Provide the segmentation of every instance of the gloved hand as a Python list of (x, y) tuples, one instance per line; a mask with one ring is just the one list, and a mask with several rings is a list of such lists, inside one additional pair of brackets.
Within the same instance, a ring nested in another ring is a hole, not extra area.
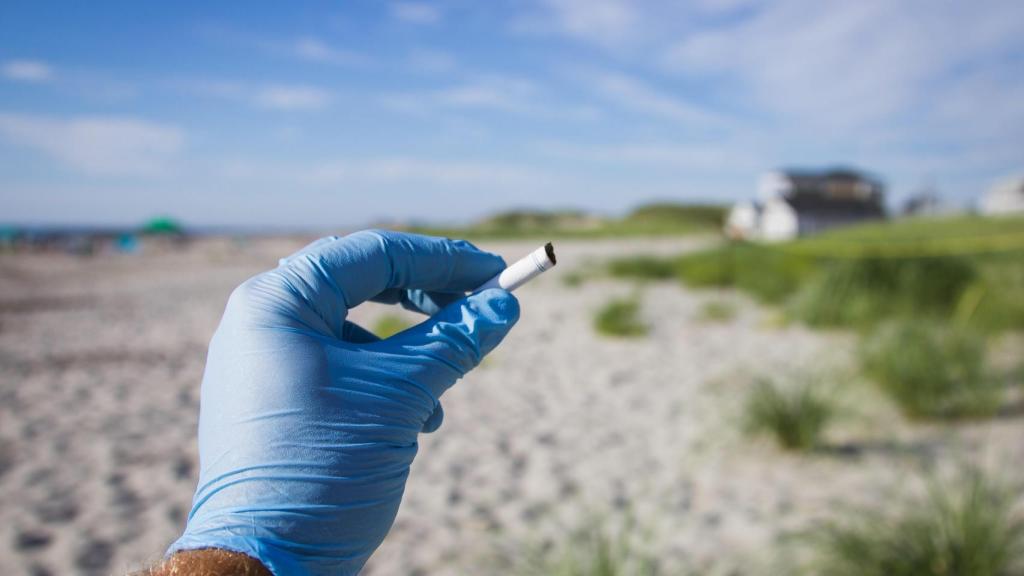
[[(501, 257), (480, 251), (467, 242), (380, 231), (364, 231), (341, 238), (325, 238), (282, 260), (279, 267), (250, 279), (234, 291), (210, 346), (202, 387), (199, 428), (200, 478), (185, 532), (168, 551), (216, 547), (255, 556), (277, 576), (312, 574), (356, 574), (383, 540), (395, 518), (421, 431), (430, 433), (442, 423), (440, 396), (497, 345), (519, 318), (518, 301), (509, 293), (495, 288), (465, 298), (464, 293), (478, 286), (505, 267)], [(433, 315), (425, 321), (383, 341), (345, 319), (348, 310), (367, 300), (395, 303)]]

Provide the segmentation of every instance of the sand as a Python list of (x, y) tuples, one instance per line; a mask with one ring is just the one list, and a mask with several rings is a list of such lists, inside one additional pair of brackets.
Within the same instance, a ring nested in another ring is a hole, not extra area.
[[(1018, 475), (1008, 462), (1024, 462), (1024, 420), (1017, 415), (957, 427), (909, 425), (857, 378), (852, 359), (856, 339), (843, 332), (818, 332), (779, 322), (777, 315), (736, 294), (687, 291), (672, 283), (639, 286), (599, 279), (572, 288), (561, 281), (568, 272), (613, 254), (671, 252), (695, 248), (706, 239), (560, 242), (559, 267), (521, 290), (522, 320), (498, 351), (443, 398), (447, 420), (439, 432), (423, 437), (397, 523), (364, 572), (371, 575), (500, 573), (494, 558), (555, 542), (596, 516), (632, 519), (665, 573), (764, 574), (785, 548), (779, 542), (849, 504), (880, 502), (916, 480), (922, 471), (974, 460)], [(195, 436), (198, 393), (207, 345), (231, 288), (303, 244), (304, 238), (251, 240), (203, 239), (181, 249), (154, 248), (141, 255), (103, 255), (87, 258), (48, 254), (0, 256), (0, 574), (123, 574), (155, 559), (182, 530), (197, 476)], [(754, 377), (814, 370), (851, 409), (830, 438), (831, 449), (809, 456), (793, 456), (742, 434), (739, 406)], [(592, 313), (610, 297), (641, 292), (651, 335), (630, 342), (599, 337), (591, 327)], [(702, 320), (700, 306), (714, 298), (735, 303), (738, 315), (725, 323)], [(535, 247), (534, 243), (503, 243), (485, 246), (514, 259)], [(354, 311), (352, 318), (369, 326), (387, 308), (367, 305)]]

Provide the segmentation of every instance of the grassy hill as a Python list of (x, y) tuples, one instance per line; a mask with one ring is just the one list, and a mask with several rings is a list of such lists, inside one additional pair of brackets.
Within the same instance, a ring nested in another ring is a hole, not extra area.
[(748, 293), (764, 302), (783, 305), (792, 317), (820, 326), (869, 326), (887, 319), (907, 317), (953, 321), (988, 331), (1024, 328), (1024, 218), (987, 218), (973, 217), (910, 219), (859, 226), (782, 244), (728, 243), (709, 250), (671, 258), (630, 258), (611, 263), (613, 275), (651, 279), (674, 277), (693, 287), (732, 287)]
[(402, 229), (419, 233), (462, 238), (592, 238), (596, 237), (681, 235), (699, 233), (715, 233), (720, 230), (726, 213), (726, 207), (714, 205), (694, 205), (670, 203), (657, 203), (640, 206), (622, 218), (608, 218), (577, 211), (518, 210), (499, 213), (465, 227), (455, 228), (422, 226), (408, 227)]

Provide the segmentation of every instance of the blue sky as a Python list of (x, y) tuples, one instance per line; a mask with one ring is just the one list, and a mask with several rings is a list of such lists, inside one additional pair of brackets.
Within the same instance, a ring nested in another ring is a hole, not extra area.
[(53, 2), (6, 0), (0, 11), (0, 222), (115, 224), (139, 222), (155, 214), (170, 214), (193, 224), (326, 228), (387, 220), (461, 221), (508, 207), (578, 207), (613, 214), (650, 199), (724, 202), (753, 195), (759, 173), (778, 166), (855, 165), (882, 175), (894, 202), (927, 184), (959, 204), (972, 200), (995, 180), (1024, 171), (1024, 2), (1006, 1), (697, 0), (692, 2), (610, 0), (253, 2), (223, 3)]

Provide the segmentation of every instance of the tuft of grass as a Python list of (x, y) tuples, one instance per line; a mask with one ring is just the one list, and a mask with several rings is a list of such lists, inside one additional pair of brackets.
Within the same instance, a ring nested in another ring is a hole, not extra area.
[(976, 282), (966, 290), (957, 308), (957, 320), (980, 329), (994, 332), (1024, 327), (1024, 253), (1015, 253), (988, 257), (977, 261), (979, 274)]
[(810, 450), (820, 445), (826, 427), (835, 414), (833, 403), (818, 389), (806, 382), (791, 387), (782, 387), (767, 379), (759, 379), (756, 384), (745, 405), (746, 430), (752, 434), (771, 434), (780, 446), (789, 450)]
[(852, 227), (790, 242), (771, 245), (736, 242), (666, 260), (674, 260), (678, 279), (693, 287), (733, 287), (769, 304), (786, 304), (791, 316), (816, 326), (854, 326), (865, 329), (898, 316), (953, 320), (988, 333), (1024, 328), (1024, 218), (969, 218), (911, 219)]
[(924, 320), (906, 320), (887, 323), (864, 337), (859, 353), (863, 370), (871, 378), (895, 401), (907, 416), (919, 419), (953, 419), (992, 416), (1002, 401), (1002, 385), (988, 370), (986, 364), (986, 340), (971, 331)]
[(620, 218), (609, 218), (574, 210), (516, 210), (498, 213), (465, 227), (457, 228), (442, 228), (426, 226), (405, 227), (404, 230), (431, 235), (464, 238), (593, 238), (649, 236), (670, 236), (699, 233), (714, 233), (719, 231), (727, 209), (725, 206), (658, 203), (639, 207), (627, 216)]
[(615, 259), (609, 262), (608, 267), (609, 274), (614, 277), (647, 280), (661, 280), (672, 279), (676, 273), (676, 267), (673, 259), (653, 256), (635, 256)]
[(925, 258), (868, 258), (852, 260), (840, 260), (827, 263), (794, 296), (790, 309), (793, 316), (811, 325), (826, 326), (868, 326), (890, 317), (948, 317), (953, 313), (966, 290), (975, 280), (977, 272), (970, 262), (960, 257), (944, 256)]
[(703, 303), (700, 310), (699, 317), (701, 320), (711, 322), (727, 322), (732, 320), (736, 315), (736, 306), (730, 302), (719, 300), (710, 300)]
[(615, 299), (607, 303), (599, 310), (594, 319), (594, 326), (597, 331), (602, 334), (615, 337), (639, 337), (645, 335), (650, 328), (639, 318), (640, 306), (640, 300), (634, 296), (629, 298)]
[(973, 472), (951, 483), (933, 485), (926, 497), (908, 500), (894, 512), (860, 511), (845, 521), (832, 523), (815, 532), (811, 540), (813, 573), (834, 576), (1012, 576), (1024, 574), (1024, 520), (1015, 504), (1015, 492), (1007, 487), (984, 477), (981, 473)]
[(586, 274), (581, 271), (572, 271), (562, 276), (562, 282), (567, 287), (576, 288), (582, 285), (586, 279)]
[(710, 229), (719, 230), (724, 223), (729, 208), (722, 205), (683, 204), (668, 202), (657, 202), (639, 206), (630, 212), (625, 219), (626, 222), (683, 226), (701, 224)]
[(371, 331), (377, 336), (383, 339), (398, 333), (412, 326), (413, 325), (404, 318), (395, 314), (382, 314), (376, 321)]
[(621, 522), (613, 522), (611, 517), (604, 516), (590, 519), (579, 527), (569, 531), (563, 540), (544, 546), (525, 547), (515, 551), (514, 556), (507, 558), (501, 570), (491, 572), (518, 574), (525, 576), (655, 576), (658, 572), (656, 559), (637, 544), (643, 541), (642, 532), (637, 530), (630, 517)]
[(676, 259), (677, 277), (684, 283), (693, 287), (735, 287), (750, 294), (762, 302), (779, 303), (795, 291), (814, 271), (813, 259), (767, 246), (738, 242), (728, 244), (708, 250), (683, 255)]

